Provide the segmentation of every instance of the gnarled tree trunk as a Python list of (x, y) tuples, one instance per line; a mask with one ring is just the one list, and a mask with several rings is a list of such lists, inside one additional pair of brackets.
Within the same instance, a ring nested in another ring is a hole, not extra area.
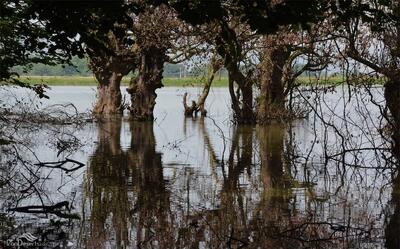
[[(93, 114), (119, 114), (123, 112), (122, 97), (120, 90), (121, 79), (128, 74), (128, 73), (136, 68), (136, 56), (135, 52), (127, 49), (123, 49), (117, 50), (118, 53), (111, 55), (97, 51), (88, 49), (88, 52), (90, 60), (89, 66), (96, 78), (99, 84), (98, 87), (97, 100), (93, 110)], [(115, 39), (112, 40), (117, 43)]]
[(98, 86), (97, 99), (95, 106), (94, 105), (93, 113), (98, 114), (115, 114), (123, 112), (122, 103), (122, 96), (120, 90), (120, 84), (122, 79), (122, 75), (123, 74), (111, 71), (104, 72), (96, 72), (95, 76), (99, 84)]
[(162, 80), (163, 66), (167, 58), (165, 54), (165, 49), (151, 48), (142, 52), (138, 76), (131, 80), (130, 86), (127, 90), (131, 97), (131, 105), (129, 109), (133, 118), (139, 120), (153, 120), (154, 118), (153, 112), (156, 101), (157, 94), (155, 93), (156, 89), (163, 87)]
[(285, 109), (285, 89), (283, 79), (284, 68), (290, 55), (290, 53), (284, 46), (278, 45), (266, 49), (264, 52), (263, 61), (261, 62), (260, 93), (259, 99), (257, 105), (257, 120), (260, 124), (266, 122), (270, 119), (277, 119)]

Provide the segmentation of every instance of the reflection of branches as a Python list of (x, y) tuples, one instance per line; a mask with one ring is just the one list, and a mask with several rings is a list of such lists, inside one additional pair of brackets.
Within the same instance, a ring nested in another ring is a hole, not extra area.
[[(49, 157), (50, 153), (65, 156), (65, 152), (72, 154), (82, 146), (81, 139), (77, 135), (88, 121), (92, 120), (88, 115), (79, 113), (73, 104), (55, 105), (44, 107), (35, 100), (32, 100), (25, 96), (20, 101), (16, 96), (12, 96), (0, 109), (0, 158), (0, 183), (3, 194), (1, 208), (6, 211), (5, 216), (15, 217), (15, 224), (19, 229), (34, 224), (34, 230), (39, 231), (43, 241), (44, 233), (54, 234), (60, 232), (64, 236), (55, 238), (57, 243), (69, 237), (64, 229), (72, 224), (63, 219), (79, 219), (78, 215), (70, 212), (69, 201), (61, 202), (54, 205), (47, 205), (54, 202), (54, 198), (58, 199), (57, 193), (65, 195), (61, 188), (71, 191), (71, 186), (66, 184), (58, 175), (53, 174), (58, 172), (48, 168), (59, 168), (65, 172), (74, 172), (85, 165), (72, 159), (61, 159), (57, 162), (34, 163), (46, 159), (39, 160), (42, 156)], [(36, 214), (53, 215), (51, 220), (40, 220), (41, 225), (37, 225), (38, 221), (43, 215)], [(79, 165), (72, 168), (65, 167), (66, 162)], [(32, 221), (20, 220), (20, 217), (33, 217)], [(9, 236), (7, 233), (1, 236)], [(62, 182), (57, 182), (59, 178)], [(7, 143), (2, 142), (6, 139)]]
[(226, 149), (226, 138), (223, 131), (220, 126), (216, 123), (215, 119), (214, 119), (210, 117), (206, 117), (209, 119), (213, 122), (214, 126), (217, 127), (218, 131), (219, 131), (220, 135), (222, 138), (223, 143), (223, 147), (221, 159), (221, 164), (223, 167), (224, 163), (224, 157)]
[[(57, 168), (62, 170), (68, 173), (71, 172), (76, 171), (86, 165), (82, 163), (72, 159), (66, 158), (65, 160), (54, 162), (42, 162), (34, 164), (34, 165), (39, 166), (50, 168)], [(62, 166), (68, 163), (69, 162), (70, 162), (74, 164), (77, 164), (78, 166), (71, 168), (67, 168)]]
[[(60, 202), (53, 205), (46, 205), (36, 206), (38, 205), (23, 206), (14, 208), (10, 208), (8, 211), (18, 212), (25, 213), (46, 214), (54, 214), (61, 218), (65, 218), (80, 219), (79, 215), (75, 214), (71, 214), (70, 211), (69, 202), (67, 201), (62, 201), (64, 202)], [(59, 209), (65, 208), (69, 213), (65, 213), (65, 212)]]
[(217, 178), (216, 167), (214, 166), (218, 166), (221, 164), (220, 160), (219, 160), (213, 145), (210, 139), (210, 137), (208, 131), (208, 130), (205, 125), (205, 120), (203, 116), (199, 121), (200, 123), (200, 128), (202, 131), (202, 132), (204, 139), (204, 143), (207, 147), (208, 152), (210, 155), (211, 162), (213, 175), (216, 180)]

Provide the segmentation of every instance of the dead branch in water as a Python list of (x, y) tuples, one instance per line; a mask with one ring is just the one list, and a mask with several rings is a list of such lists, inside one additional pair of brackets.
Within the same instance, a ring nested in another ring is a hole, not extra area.
[(202, 117), (206, 116), (207, 112), (204, 107), (206, 99), (207, 99), (211, 86), (216, 74), (221, 68), (223, 65), (223, 63), (221, 59), (217, 59), (215, 55), (211, 60), (210, 65), (210, 70), (209, 77), (203, 88), (202, 94), (198, 98), (197, 102), (193, 100), (191, 106), (187, 106), (187, 91), (184, 95), (183, 98), (184, 112), (185, 116), (190, 117), (194, 116), (196, 117), (198, 112), (200, 111)]

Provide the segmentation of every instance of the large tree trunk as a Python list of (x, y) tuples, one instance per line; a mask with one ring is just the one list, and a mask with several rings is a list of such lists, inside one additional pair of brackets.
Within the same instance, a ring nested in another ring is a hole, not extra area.
[(392, 126), (393, 132), (392, 130), (393, 146), (393, 152), (399, 161), (400, 159), (400, 105), (399, 107), (400, 99), (400, 82), (398, 81), (391, 81), (387, 83), (386, 82), (385, 87), (384, 94), (386, 102), (386, 104), (388, 108), (391, 113), (392, 119)]
[(253, 123), (255, 122), (253, 106), (253, 86), (250, 82), (246, 81), (240, 88), (242, 93), (242, 111), (241, 115), (242, 123)]
[(265, 50), (263, 60), (261, 63), (260, 94), (257, 107), (257, 121), (260, 123), (264, 123), (271, 119), (275, 119), (280, 117), (285, 108), (285, 100), (283, 76), (284, 68), (286, 63), (289, 58), (290, 54), (284, 46), (277, 45), (279, 46), (274, 46)]
[(99, 84), (98, 86), (97, 99), (93, 112), (96, 114), (119, 114), (123, 112), (122, 97), (120, 89), (121, 79), (135, 68), (137, 64), (135, 54), (134, 52), (126, 50), (120, 51), (121, 55), (116, 55), (110, 56), (106, 54), (99, 54), (89, 49), (89, 55), (90, 61), (89, 66), (97, 80)]
[(127, 49), (122, 41), (111, 33), (109, 35), (108, 48), (114, 52), (110, 53), (101, 50), (88, 48), (87, 51), (90, 61), (89, 66), (96, 78), (99, 84), (98, 87), (97, 100), (94, 108), (93, 113), (98, 114), (119, 114), (123, 112), (122, 99), (120, 88), (120, 84), (123, 77), (136, 68), (137, 63), (136, 52), (132, 49)]
[(97, 100), (92, 113), (99, 114), (117, 114), (123, 112), (122, 103), (121, 104), (122, 98), (120, 90), (120, 85), (122, 78), (122, 74), (117, 72), (111, 71), (96, 72), (95, 76), (98, 81), (99, 85), (98, 84)]
[(156, 102), (157, 93), (155, 93), (156, 89), (163, 87), (162, 81), (163, 65), (167, 58), (164, 49), (152, 48), (142, 52), (138, 76), (132, 80), (130, 86), (127, 90), (131, 97), (131, 105), (129, 109), (133, 118), (139, 120), (153, 120), (154, 118), (153, 112)]

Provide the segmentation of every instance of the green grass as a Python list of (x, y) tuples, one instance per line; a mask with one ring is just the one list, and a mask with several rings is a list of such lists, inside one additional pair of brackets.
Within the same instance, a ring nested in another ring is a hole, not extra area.
[[(96, 86), (97, 84), (95, 77), (71, 76), (21, 76), (20, 79), (22, 81), (31, 84), (39, 84), (43, 83), (52, 86)], [(177, 87), (190, 86), (200, 86), (204, 83), (206, 79), (202, 78), (190, 77), (184, 78), (164, 78), (163, 81), (164, 86), (173, 86)], [(300, 84), (305, 85), (318, 83), (322, 85), (336, 85), (344, 83), (344, 80), (342, 76), (338, 76), (330, 77), (326, 79), (317, 80), (316, 78), (310, 78), (301, 76), (297, 79)], [(226, 87), (228, 84), (228, 79), (225, 77), (220, 78), (216, 77), (213, 82), (212, 87)], [(124, 77), (121, 84), (126, 86), (129, 84), (130, 78), (128, 77)], [(384, 79), (380, 78), (378, 79), (373, 79), (373, 83), (379, 84), (383, 83)], [(372, 78), (368, 78), (369, 82)]]
[[(52, 86), (96, 86), (97, 82), (95, 78), (94, 77), (76, 76), (21, 76), (20, 79), (22, 81), (31, 84), (46, 84)], [(123, 84), (127, 85), (129, 83), (129, 79), (127, 78), (123, 80)]]
[[(20, 79), (22, 81), (31, 84), (46, 84), (52, 86), (96, 86), (97, 82), (94, 77), (74, 76), (21, 76)], [(163, 81), (164, 86), (200, 86), (205, 80), (201, 78), (188, 77), (186, 78), (164, 78)], [(227, 86), (228, 82), (227, 78), (223, 77), (224, 78), (216, 78), (213, 83), (213, 86), (220, 87)], [(130, 78), (128, 77), (124, 77), (121, 84), (126, 86), (129, 84)]]

